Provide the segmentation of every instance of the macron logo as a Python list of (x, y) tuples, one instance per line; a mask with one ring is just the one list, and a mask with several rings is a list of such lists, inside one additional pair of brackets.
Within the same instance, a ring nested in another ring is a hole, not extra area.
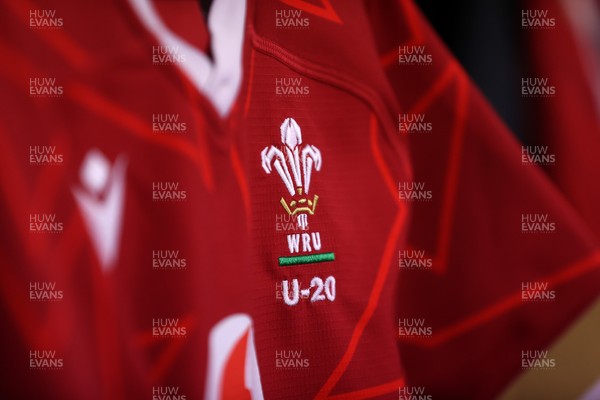
[(124, 156), (119, 156), (112, 166), (102, 152), (96, 149), (92, 149), (86, 155), (80, 169), (80, 186), (71, 189), (78, 205), (103, 270), (107, 273), (113, 266), (117, 259), (121, 230), (125, 193), (125, 174), (127, 163)]

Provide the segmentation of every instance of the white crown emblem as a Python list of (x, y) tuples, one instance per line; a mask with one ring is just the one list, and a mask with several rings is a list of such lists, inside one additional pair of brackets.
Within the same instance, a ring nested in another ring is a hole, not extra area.
[(303, 144), (301, 131), (300, 127), (293, 118), (286, 118), (280, 127), (282, 147), (270, 146), (261, 151), (262, 167), (270, 175), (273, 165), (281, 178), (287, 190), (292, 197), (288, 203), (282, 196), (280, 202), (285, 210), (289, 215), (298, 215), (298, 222), (302, 229), (306, 229), (307, 223), (307, 214), (314, 215), (319, 195), (314, 195), (312, 200), (309, 196), (312, 170), (320, 171), (322, 164), (321, 153), (317, 147), (307, 144)]

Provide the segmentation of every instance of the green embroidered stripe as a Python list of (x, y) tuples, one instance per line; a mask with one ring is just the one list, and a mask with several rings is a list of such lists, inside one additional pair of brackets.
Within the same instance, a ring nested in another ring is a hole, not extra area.
[(312, 254), (308, 255), (296, 256), (283, 257), (279, 257), (279, 266), (291, 266), (301, 264), (305, 264), (335, 261), (335, 256), (333, 252), (327, 252), (329, 253)]

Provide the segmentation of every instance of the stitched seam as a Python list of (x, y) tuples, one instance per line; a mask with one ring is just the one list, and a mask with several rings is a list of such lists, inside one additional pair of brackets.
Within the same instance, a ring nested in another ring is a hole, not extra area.
[(383, 130), (397, 153), (402, 155), (401, 159), (403, 172), (407, 177), (412, 177), (412, 170), (409, 160), (409, 154), (407, 149), (403, 149), (401, 145), (402, 139), (391, 134), (395, 129), (396, 125), (388, 113), (385, 104), (379, 95), (368, 87), (353, 78), (324, 66), (302, 59), (288, 51), (279, 45), (257, 34), (250, 26), (252, 44), (255, 50), (263, 54), (271, 57), (287, 66), (291, 69), (303, 75), (321, 82), (335, 87), (357, 98), (362, 101), (377, 115), (379, 119), (388, 128)]

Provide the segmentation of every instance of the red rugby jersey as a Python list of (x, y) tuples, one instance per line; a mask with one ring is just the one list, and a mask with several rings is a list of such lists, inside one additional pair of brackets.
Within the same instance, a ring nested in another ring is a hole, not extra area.
[[(409, 2), (249, 1), (244, 16), (240, 82), (236, 86), (235, 55), (220, 52), (236, 44), (217, 41), (218, 24), (209, 27), (190, 3), (123, 1), (83, 4), (54, 0), (42, 6), (26, 1), (3, 3), (2, 51), (10, 61), (0, 67), (2, 91), (2, 213), (3, 225), (2, 310), (6, 391), (13, 397), (92, 398), (396, 398), (406, 385), (426, 383), (428, 392), (478, 399), (497, 392), (520, 367), (513, 358), (494, 359), (503, 349), (484, 339), (506, 340), (512, 350), (544, 343), (590, 299), (599, 282), (597, 273), (572, 288), (578, 299), (564, 301), (545, 318), (513, 299), (521, 282), (539, 280), (580, 259), (587, 260), (576, 271), (589, 271), (595, 245), (584, 224), (534, 166), (521, 166), (517, 145)], [(443, 344), (440, 351), (422, 351), (423, 345), (399, 349), (398, 321), (408, 317), (426, 320), (433, 333), (424, 343)], [(431, 135), (410, 141), (399, 129), (398, 116), (421, 110), (433, 124)], [(430, 68), (407, 68), (396, 64), (399, 44), (425, 44), (432, 57)], [(548, 213), (559, 228), (549, 235), (520, 235), (520, 217), (527, 214)], [(431, 271), (402, 271), (400, 251), (422, 249), (434, 256)], [(492, 312), (477, 331), (451, 326), (487, 308), (514, 309), (518, 315)], [(413, 183), (432, 193), (429, 203), (406, 201), (415, 191)], [(468, 386), (455, 377), (462, 371), (477, 374), (480, 384)], [(220, 16), (237, 15), (230, 2), (216, 1)], [(512, 337), (518, 324), (524, 325), (523, 337)], [(471, 363), (461, 357), (465, 352), (478, 360)]]

